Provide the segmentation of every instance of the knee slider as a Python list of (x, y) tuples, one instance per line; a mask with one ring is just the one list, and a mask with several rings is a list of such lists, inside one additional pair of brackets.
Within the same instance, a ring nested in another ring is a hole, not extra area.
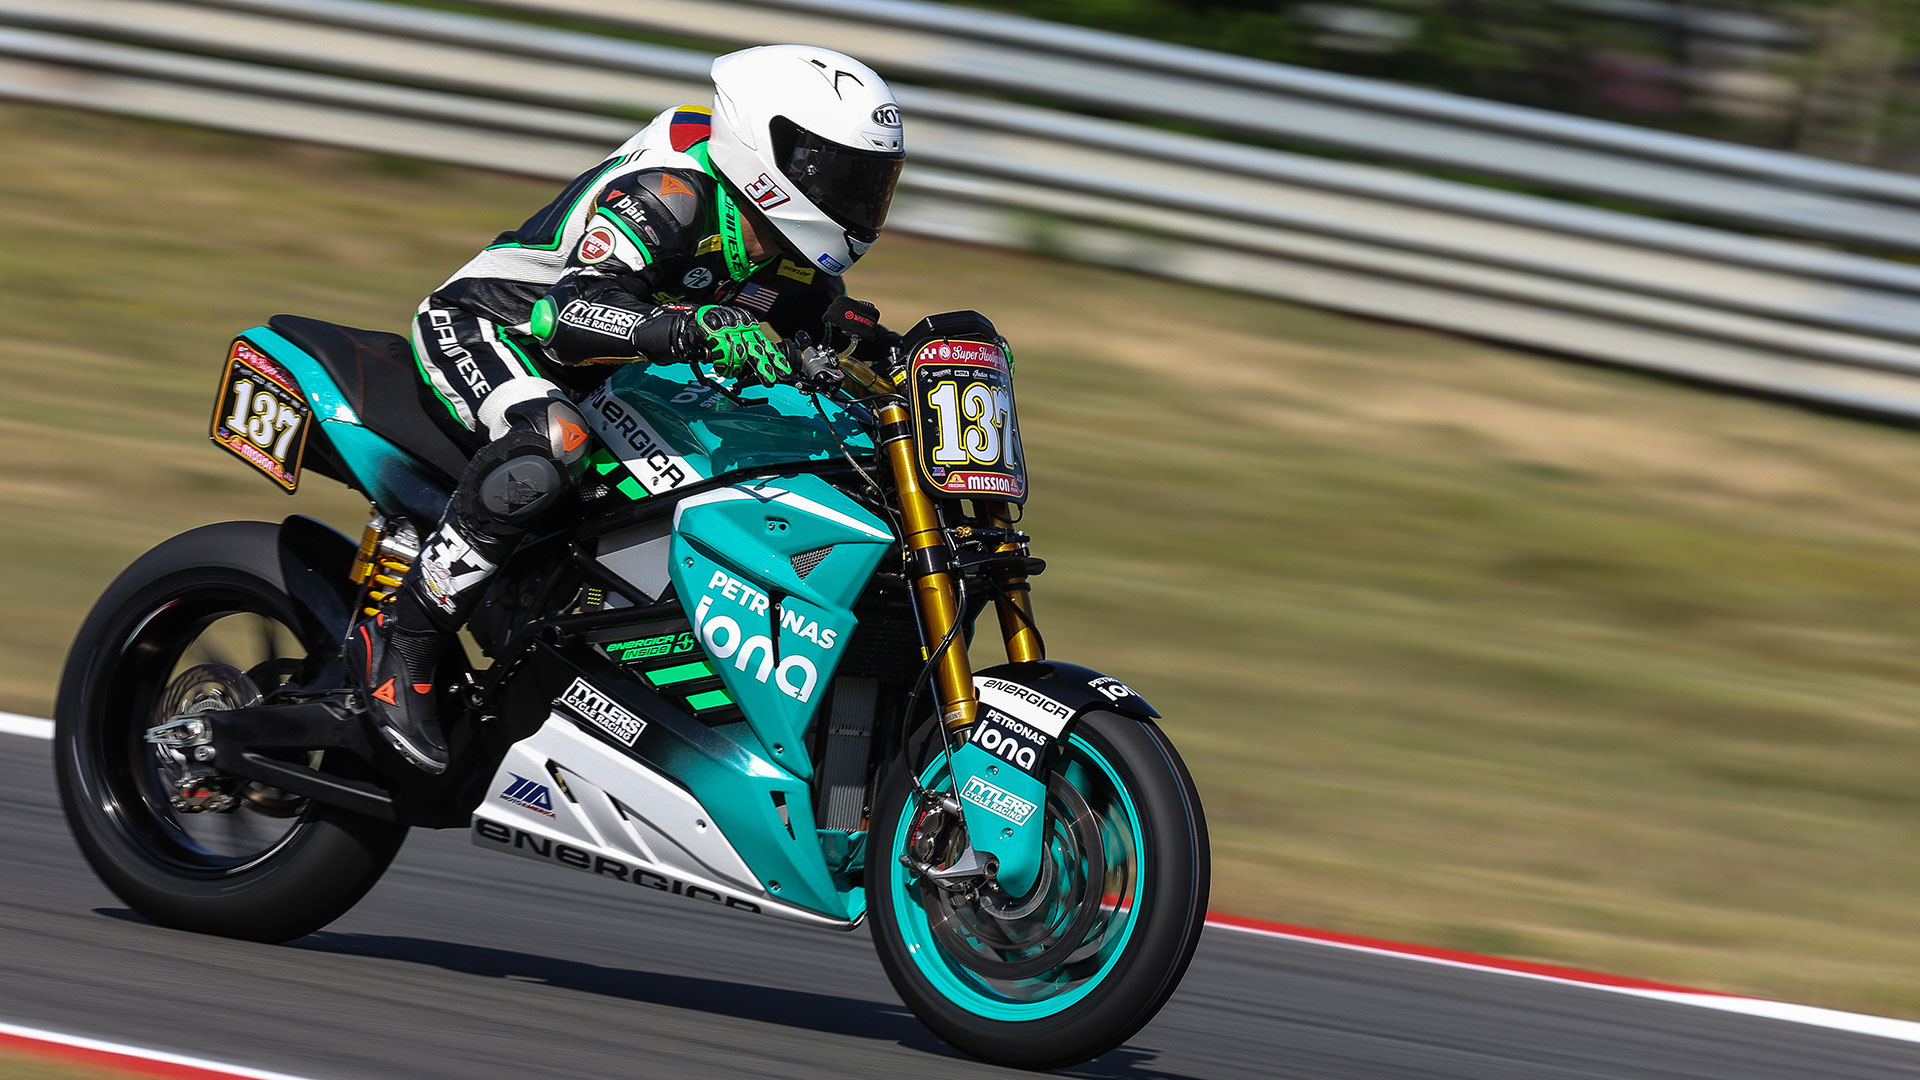
[(556, 502), (567, 486), (560, 468), (552, 458), (544, 435), (516, 430), (484, 447), (473, 457), (461, 486), (468, 515), (483, 521), (516, 526), (535, 520)]

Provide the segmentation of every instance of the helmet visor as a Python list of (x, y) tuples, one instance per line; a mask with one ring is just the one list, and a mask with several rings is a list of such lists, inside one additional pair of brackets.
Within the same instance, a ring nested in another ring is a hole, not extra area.
[(787, 118), (775, 116), (770, 123), (775, 158), (788, 180), (855, 240), (871, 244), (883, 224), (904, 155), (858, 149), (832, 141), (799, 127)]

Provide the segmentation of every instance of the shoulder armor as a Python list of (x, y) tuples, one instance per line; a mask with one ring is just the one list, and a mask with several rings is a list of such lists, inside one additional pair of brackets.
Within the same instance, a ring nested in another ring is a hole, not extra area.
[(701, 173), (690, 173), (686, 170), (652, 168), (621, 174), (603, 186), (598, 202), (600, 211), (617, 219), (650, 252), (650, 263), (690, 256), (699, 239), (712, 231), (706, 219), (710, 217), (712, 180)]

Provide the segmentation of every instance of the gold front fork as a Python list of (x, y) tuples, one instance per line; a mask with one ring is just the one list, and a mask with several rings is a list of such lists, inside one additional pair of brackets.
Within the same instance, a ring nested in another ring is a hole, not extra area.
[[(882, 446), (892, 473), (906, 533), (904, 539), (909, 576), (924, 640), (935, 649), (953, 627), (959, 615), (959, 587), (934, 503), (919, 482), (915, 453), (914, 433), (908, 409), (896, 400), (878, 408)], [(934, 673), (941, 715), (949, 731), (964, 728), (976, 720), (979, 706), (964, 636), (957, 632), (951, 645), (942, 652)]]
[[(1016, 663), (1044, 660), (1043, 644), (1034, 624), (1027, 574), (1006, 562), (992, 571), (994, 581), (999, 585), (1002, 595), (996, 595), (995, 602), (1008, 659)], [(1012, 530), (1011, 506), (1004, 502), (977, 502), (976, 507), (981, 525), (991, 528)], [(1009, 554), (1019, 551), (1019, 545), (1010, 540), (996, 547), (996, 553)]]

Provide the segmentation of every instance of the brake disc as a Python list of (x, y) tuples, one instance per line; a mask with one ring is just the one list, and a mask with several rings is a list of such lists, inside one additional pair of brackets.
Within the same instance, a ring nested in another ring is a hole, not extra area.
[(1008, 897), (991, 883), (966, 895), (943, 890), (923, 880), (920, 897), (931, 927), (954, 961), (987, 978), (1010, 981), (1035, 977), (1066, 963), (1081, 948), (1101, 911), (1105, 882), (1105, 849), (1095, 817), (1078, 790), (1056, 773), (1049, 784), (1048, 803), (1050, 842), (1057, 836), (1065, 850), (1043, 860), (1042, 874), (1026, 897)]
[(262, 695), (248, 675), (227, 664), (207, 663), (190, 668), (171, 681), (154, 710), (155, 724), (144, 736), (152, 748), (158, 776), (171, 806), (179, 813), (227, 813), (239, 807), (237, 793), (244, 783), (202, 763), (212, 760), (211, 731), (202, 718), (205, 713), (243, 708), (259, 703)]

